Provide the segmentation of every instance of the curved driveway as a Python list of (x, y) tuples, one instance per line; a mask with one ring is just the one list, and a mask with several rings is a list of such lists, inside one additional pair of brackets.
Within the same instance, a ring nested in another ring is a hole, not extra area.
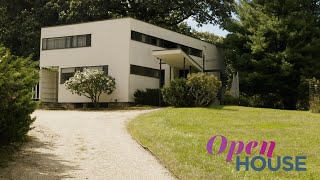
[(135, 142), (127, 132), (126, 125), (128, 119), (149, 111), (105, 111), (97, 112), (75, 111), (46, 111), (40, 110), (33, 113), (37, 118), (34, 124), (35, 128), (29, 134), (32, 138), (30, 142), (26, 144), (21, 153), (15, 157), (16, 160), (0, 174), (1, 178), (26, 179), (66, 179), (70, 178), (81, 179), (174, 179), (168, 170), (163, 167), (152, 155)]

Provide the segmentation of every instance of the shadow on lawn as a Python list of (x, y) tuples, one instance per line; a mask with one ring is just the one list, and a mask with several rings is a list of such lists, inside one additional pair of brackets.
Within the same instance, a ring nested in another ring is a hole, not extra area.
[(239, 111), (239, 110), (228, 106), (218, 105), (214, 105), (216, 106), (211, 106), (206, 109), (210, 109), (221, 110), (228, 111)]
[(51, 143), (42, 142), (35, 138), (31, 138), (31, 140), (26, 143), (18, 150), (11, 147), (4, 147), (0, 149), (0, 179), (16, 179), (20, 180), (29, 179), (34, 179), (49, 180), (54, 179), (73, 178), (67, 174), (68, 172), (74, 170), (79, 170), (74, 166), (68, 165), (67, 166), (68, 162), (58, 158), (56, 155), (48, 153), (41, 152), (41, 149), (49, 150), (55, 148)]

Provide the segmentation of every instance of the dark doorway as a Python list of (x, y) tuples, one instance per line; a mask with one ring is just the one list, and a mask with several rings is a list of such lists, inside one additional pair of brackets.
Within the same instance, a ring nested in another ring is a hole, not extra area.
[(186, 78), (189, 73), (189, 70), (179, 70), (179, 78)]

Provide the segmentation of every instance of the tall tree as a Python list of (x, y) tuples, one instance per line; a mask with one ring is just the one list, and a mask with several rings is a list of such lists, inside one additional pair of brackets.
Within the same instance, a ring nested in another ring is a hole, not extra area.
[(314, 76), (319, 77), (319, 70), (320, 66), (319, 55), (319, 40), (320, 34), (319, 27), (319, 13), (320, 7), (319, 0), (253, 0), (241, 0), (237, 7), (237, 18), (224, 26), (232, 33), (226, 38), (227, 54), (227, 59), (236, 71), (240, 72), (240, 90), (249, 96), (254, 96), (258, 97), (263, 101), (262, 106), (291, 109), (295, 109), (298, 101), (307, 97), (304, 80)]

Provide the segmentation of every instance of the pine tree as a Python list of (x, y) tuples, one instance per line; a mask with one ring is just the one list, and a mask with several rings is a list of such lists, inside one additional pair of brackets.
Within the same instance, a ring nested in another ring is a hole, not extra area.
[(8, 49), (7, 49), (0, 45), (0, 145), (7, 144), (12, 142), (24, 140), (25, 136), (30, 129), (30, 125), (35, 120), (29, 115), (34, 111), (36, 107), (36, 103), (32, 99), (32, 88), (38, 83), (38, 78), (37, 63), (33, 62), (30, 58), (22, 58), (11, 55)]
[(249, 1), (241, 0), (237, 8), (238, 19), (227, 25), (227, 29), (232, 32), (227, 38), (226, 45), (228, 47), (227, 54), (228, 61), (232, 64), (235, 70), (240, 72), (240, 87), (242, 92), (249, 96), (256, 96), (262, 101), (261, 106), (277, 108), (295, 109), (298, 102), (307, 98), (305, 83), (305, 79), (320, 75), (318, 71), (320, 64), (318, 60), (319, 40), (319, 1), (313, 0), (270, 0), (272, 1), (258, 0)]

